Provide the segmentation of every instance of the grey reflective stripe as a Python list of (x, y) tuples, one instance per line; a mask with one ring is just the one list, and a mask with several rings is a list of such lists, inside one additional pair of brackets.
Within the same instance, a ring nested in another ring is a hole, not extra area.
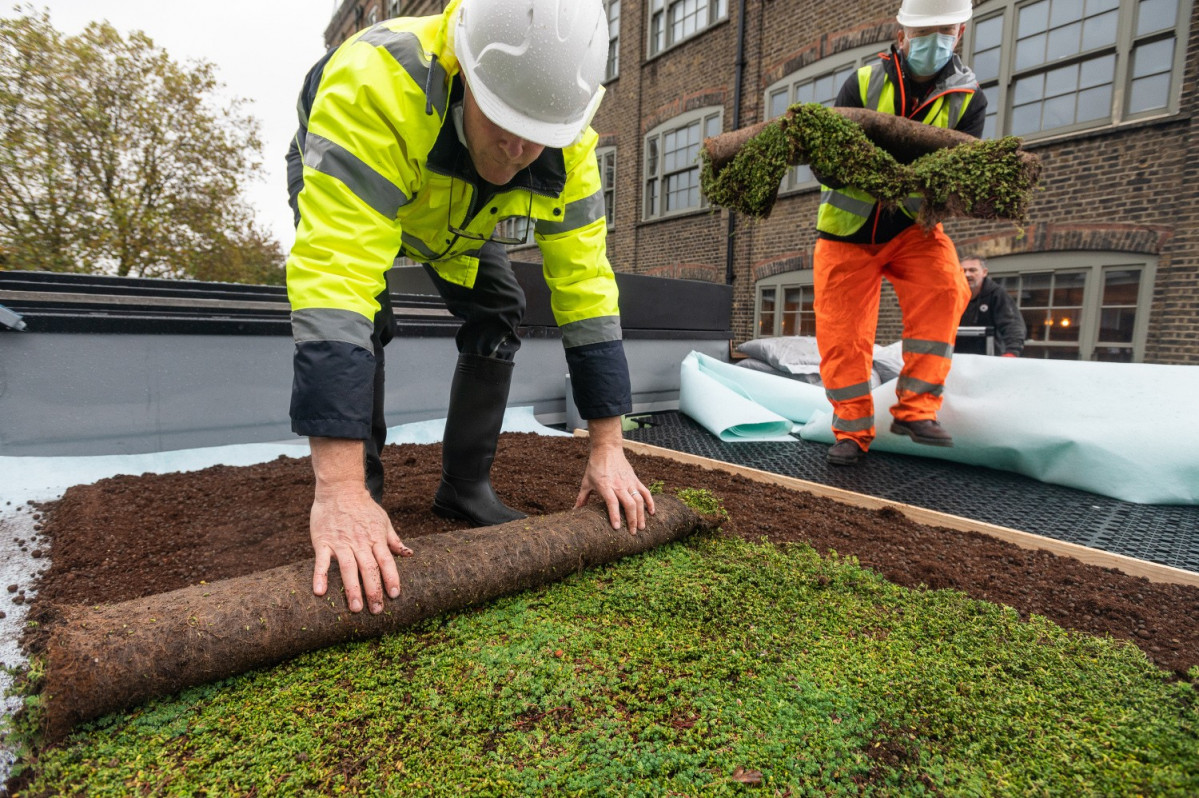
[(347, 310), (310, 308), (291, 312), (293, 338), (296, 343), (323, 341), (342, 341), (373, 352), (371, 340), (374, 325), (372, 321), (359, 313)]
[(955, 54), (953, 58), (954, 68), (948, 76), (936, 86), (935, 91), (939, 92), (947, 90), (970, 87), (977, 88), (978, 82), (974, 72), (962, 64), (960, 57)]
[(589, 196), (567, 204), (561, 221), (536, 220), (535, 229), (536, 233), (543, 236), (553, 235), (567, 232), (583, 227), (596, 221), (605, 215), (605, 207), (602, 192), (598, 191)]
[(622, 340), (622, 330), (619, 316), (608, 316), (584, 320), (567, 324), (561, 327), (564, 348), (571, 348), (590, 344)]
[(871, 68), (871, 72), (868, 83), (865, 107), (870, 110), (878, 110), (878, 107), (886, 80), (885, 70), (880, 62)]
[(952, 354), (952, 346), (948, 343), (936, 341), (916, 339), (905, 339), (902, 340), (902, 350), (904, 354), (910, 353), (934, 355), (947, 358), (951, 358)]
[(896, 391), (906, 391), (918, 394), (925, 394), (933, 396), (941, 396), (943, 392), (943, 385), (927, 382), (913, 377), (901, 375), (897, 380)]
[(427, 259), (435, 259), (438, 254), (430, 249), (423, 241), (405, 231), (402, 234), (402, 244), (405, 249), (415, 253)]
[(857, 384), (837, 389), (825, 389), (826, 396), (832, 401), (845, 401), (863, 396), (869, 395), (871, 391), (870, 381), (866, 381)]
[(365, 203), (387, 219), (394, 220), (400, 207), (408, 203), (409, 199), (401, 190), (347, 149), (321, 136), (308, 132), (303, 163), (310, 168), (339, 180)]
[(873, 202), (865, 201), (835, 190), (821, 190), (821, 202), (828, 204), (835, 208), (863, 218), (869, 217), (874, 206)]
[(478, 258), (481, 252), (481, 248), (477, 248), (451, 252), (449, 248), (441, 252), (435, 252), (422, 240), (404, 231), (401, 235), (403, 253), (413, 257), (430, 261), (448, 260), (459, 257), (467, 257)]
[(946, 99), (947, 107), (948, 122), (950, 126), (956, 125), (963, 113), (965, 102), (970, 95), (960, 92), (951, 93)]
[(918, 214), (923, 204), (923, 198), (919, 196), (908, 196), (903, 200), (902, 204), (906, 211), (913, 216)]
[[(956, 53), (953, 57), (954, 69), (947, 78), (937, 84), (930, 96), (948, 93), (944, 98), (947, 113), (948, 124), (951, 128), (959, 122), (967, 104), (973, 96), (973, 92), (979, 89), (977, 79), (973, 72), (962, 64)], [(972, 89), (970, 92), (956, 91), (961, 89)]]
[(423, 90), (429, 92), (427, 99), (433, 107), (437, 109), (440, 116), (444, 119), (448, 100), (447, 73), (440, 63), (427, 57), (419, 38), (413, 33), (408, 31), (396, 32), (380, 25), (370, 29), (360, 37), (359, 41), (384, 48)]
[(874, 420), (873, 416), (869, 416), (857, 419), (847, 420), (834, 415), (831, 428), (847, 432), (855, 432), (869, 430), (874, 426)]

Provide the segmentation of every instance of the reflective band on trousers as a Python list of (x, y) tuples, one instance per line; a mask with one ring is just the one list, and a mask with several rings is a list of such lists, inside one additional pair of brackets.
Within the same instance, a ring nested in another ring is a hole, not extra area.
[(871, 391), (870, 381), (866, 381), (853, 385), (837, 389), (826, 389), (826, 395), (831, 401), (838, 402), (843, 402), (856, 398), (869, 395)]
[(896, 391), (905, 391), (917, 394), (925, 394), (933, 396), (941, 396), (943, 392), (943, 385), (927, 382), (913, 377), (901, 375), (897, 380)]
[(917, 339), (902, 339), (902, 353), (924, 354), (938, 356), (947, 358), (951, 358), (953, 350), (952, 346), (946, 342)]
[(599, 317), (566, 324), (561, 329), (564, 348), (571, 348), (622, 339), (622, 329), (619, 315), (618, 316)]
[(869, 416), (857, 419), (849, 420), (843, 419), (838, 416), (834, 415), (832, 424), (832, 428), (846, 432), (856, 432), (868, 430), (874, 426), (874, 420), (873, 416)]
[(341, 341), (373, 352), (371, 340), (374, 323), (358, 312), (324, 308), (308, 308), (295, 311), (291, 315), (293, 338), (296, 343), (319, 341)]

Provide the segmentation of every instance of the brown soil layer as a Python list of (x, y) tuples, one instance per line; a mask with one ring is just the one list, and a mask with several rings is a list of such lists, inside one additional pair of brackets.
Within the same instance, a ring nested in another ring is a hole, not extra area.
[[(1181, 674), (1199, 664), (1199, 588), (1152, 582), (1042, 551), (1031, 551), (985, 536), (916, 524), (894, 509), (871, 510), (663, 458), (629, 454), (643, 483), (661, 482), (669, 493), (681, 488), (706, 488), (721, 498), (730, 516), (721, 534), (757, 541), (808, 543), (818, 551), (852, 555), (893, 582), (910, 587), (953, 588), (980, 599), (1011, 606), (1024, 615), (1041, 614), (1064, 627), (1134, 642), (1160, 667)], [(117, 602), (262, 570), (312, 557), (307, 526), (313, 481), (308, 459), (283, 458), (246, 468), (221, 466), (188, 473), (116, 477), (69, 489), (61, 500), (44, 505), (40, 532), (50, 543), (51, 566), (42, 576), (29, 615), (43, 631), (58, 615), (57, 606)], [(506, 433), (501, 438), (493, 479), (498, 492), (512, 506), (533, 516), (572, 507), (588, 454), (585, 439)], [(383, 454), (388, 478), (384, 505), (403, 541), (417, 549), (423, 536), (462, 526), (433, 515), (430, 504), (440, 475), (440, 445), (388, 445)], [(25, 642), (35, 651), (43, 638), (39, 633)]]

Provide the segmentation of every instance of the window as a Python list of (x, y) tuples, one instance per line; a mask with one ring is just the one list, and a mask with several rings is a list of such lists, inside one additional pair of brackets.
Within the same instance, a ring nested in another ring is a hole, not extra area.
[(620, 18), (620, 0), (609, 0), (608, 7), (608, 27), (609, 43), (607, 64), (605, 74), (605, 81), (609, 81), (619, 76), (619, 40)]
[(366, 22), (367, 27), (372, 26), (378, 22), (378, 16), (379, 12), (377, 7), (372, 7), (367, 15)]
[(1015, 298), (1027, 326), (1026, 356), (1050, 359), (1080, 360), (1081, 319), (1087, 276), (1085, 271), (1029, 272), (1004, 277), (999, 284)]
[(1190, 0), (995, 0), (979, 6), (967, 34), (967, 57), (989, 102), (984, 136), (1012, 135), (1023, 136), (1079, 130), (1178, 111)]
[(648, 0), (650, 23), (648, 27), (648, 55), (653, 56), (702, 32), (728, 16), (727, 0)]
[(514, 216), (501, 219), (495, 228), (494, 235), (510, 240), (521, 239), (521, 244), (505, 244), (507, 249), (527, 247), (535, 243), (533, 236), (534, 232), (534, 222), (529, 216)]
[(401, 0), (388, 0), (387, 5), (387, 16), (390, 18), (394, 18), (400, 16), (400, 10)]
[(763, 280), (758, 283), (755, 334), (758, 338), (782, 336), (815, 336), (816, 324), (813, 306), (814, 294), (811, 271), (787, 273)]
[(599, 169), (607, 223), (608, 228), (613, 227), (614, 217), (615, 183), (616, 159), (616, 151), (615, 147), (598, 148), (596, 153)]
[(1014, 256), (988, 261), (989, 276), (1003, 287), (1016, 301), (1028, 329), (1024, 356), (1048, 359), (1142, 362), (1153, 282), (1153, 262), (1142, 257), (1115, 253), (1053, 253)]
[(700, 169), (698, 160), (702, 139), (721, 133), (723, 108), (709, 107), (678, 117), (654, 129), (645, 139), (645, 186), (643, 213), (644, 219), (654, 219), (706, 206), (701, 194), (699, 176)]
[[(815, 102), (827, 106), (833, 106), (842, 86), (855, 72), (859, 67), (877, 61), (879, 51), (886, 48), (886, 44), (882, 43), (845, 52), (810, 65), (786, 77), (767, 88), (765, 95), (766, 111), (765, 118), (769, 120), (782, 115), (792, 104)], [(818, 185), (807, 165), (799, 165), (789, 170), (779, 191), (786, 191)]]
[[(1147, 256), (1097, 252), (1055, 252), (1018, 255), (988, 259), (989, 275), (1014, 298), (1028, 328), (1023, 357), (1047, 359), (1143, 362), (1156, 262)], [(755, 338), (787, 335), (815, 336), (813, 273), (809, 270), (788, 272), (763, 279), (757, 285), (755, 317)]]

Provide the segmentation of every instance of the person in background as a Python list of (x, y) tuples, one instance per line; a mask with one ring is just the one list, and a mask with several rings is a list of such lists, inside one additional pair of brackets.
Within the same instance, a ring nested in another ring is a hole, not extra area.
[[(524, 518), (498, 498), (489, 479), (513, 373), (526, 297), (512, 270), (504, 244), (522, 243), (502, 223), (534, 228), (579, 412), (589, 422), (590, 452), (575, 506), (596, 493), (606, 505), (612, 527), (620, 528), (622, 510), (632, 533), (644, 528), (655, 502), (623, 454), (621, 416), (631, 410), (631, 385), (623, 345), (615, 277), (606, 255), (606, 220), (591, 120), (600, 103), (608, 48), (607, 17), (601, 0), (452, 0), (440, 15), (391, 19), (367, 28), (321, 58), (304, 80), (299, 103), (300, 126), (288, 155), (289, 195), (298, 228), (286, 269), (295, 345), (291, 413), (293, 432), (309, 437), (316, 483), (309, 528), (315, 553), (313, 592), (324, 596), (330, 562), (336, 558), (350, 609), (382, 611), (384, 594), (397, 597), (401, 586), (393, 555), (410, 555), (381, 505), (385, 483), (380, 453), (385, 442), (383, 347), (392, 338), (393, 319), (385, 276), (399, 254), (421, 262), (460, 326), (444, 436), (442, 478), (433, 500), (435, 513), (480, 527)], [(421, 373), (400, 373), (403, 380), (422, 380)]]
[(963, 271), (971, 291), (971, 297), (960, 319), (959, 326), (991, 327), (995, 331), (994, 354), (1006, 357), (1019, 357), (1023, 351), (1027, 329), (1024, 320), (1013, 299), (1001, 286), (989, 277), (985, 259), (974, 255), (961, 260)]
[[(832, 428), (836, 441), (826, 455), (832, 465), (854, 465), (865, 455), (876, 434), (870, 378), (882, 278), (893, 285), (903, 316), (903, 368), (898, 378), (890, 432), (910, 437), (917, 444), (952, 446), (952, 437), (937, 421), (959, 319), (970, 295), (953, 244), (939, 224), (929, 233), (916, 223), (920, 198), (912, 196), (892, 209), (883, 208), (871, 194), (852, 186), (834, 185), (819, 176), (823, 184), (817, 219), (818, 239), (814, 249), (814, 304), (822, 381), (834, 410)], [(980, 137), (984, 127), (986, 100), (974, 76), (954, 52), (972, 15), (971, 0), (903, 0), (897, 15), (897, 43), (874, 64), (860, 68), (840, 89), (836, 106), (865, 108)]]

